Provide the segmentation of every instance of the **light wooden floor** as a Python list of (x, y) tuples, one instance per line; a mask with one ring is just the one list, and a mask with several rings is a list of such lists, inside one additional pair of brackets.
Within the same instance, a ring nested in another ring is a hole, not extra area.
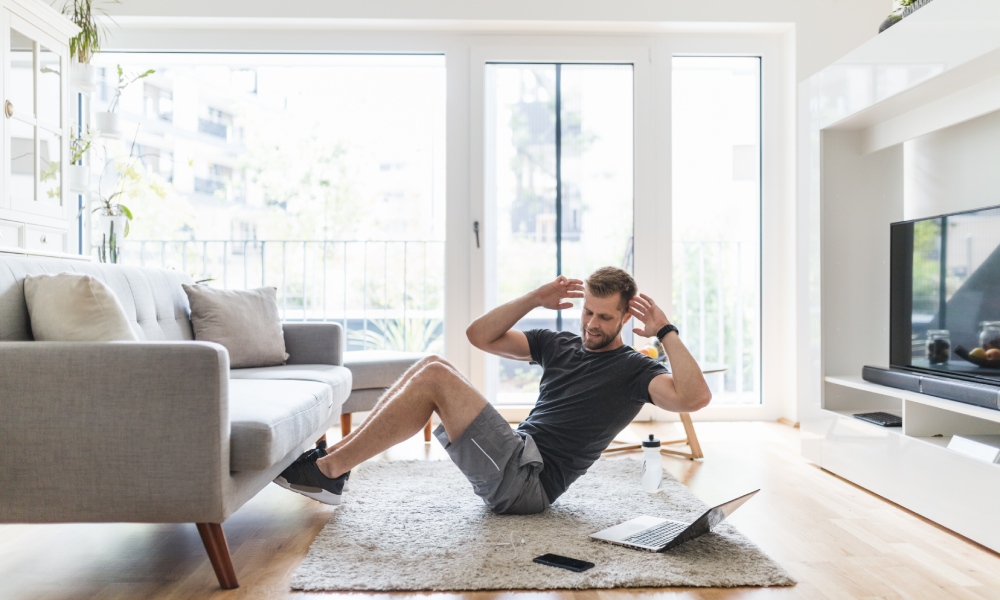
[[(801, 581), (793, 588), (624, 590), (539, 593), (418, 594), (440, 600), (514, 600), (620, 600), (696, 598), (1000, 598), (1000, 556), (801, 460), (798, 448), (798, 430), (772, 423), (695, 423), (707, 458), (699, 462), (665, 457), (665, 467), (707, 503), (718, 502), (759, 486), (763, 491), (731, 517), (732, 522)], [(271, 485), (224, 524), (242, 588), (228, 592), (220, 591), (194, 525), (153, 525), (113, 524), (0, 526), (0, 599), (124, 598), (310, 598), (384, 598), (408, 594), (308, 594), (289, 591), (289, 579), (333, 509)], [(386, 459), (446, 458), (439, 446), (414, 439), (387, 453)], [(680, 426), (671, 424), (633, 425), (633, 434), (657, 433), (662, 439), (674, 437)]]

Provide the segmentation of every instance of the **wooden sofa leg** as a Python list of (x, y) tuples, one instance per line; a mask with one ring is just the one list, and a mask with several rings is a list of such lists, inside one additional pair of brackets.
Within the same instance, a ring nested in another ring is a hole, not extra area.
[(424, 431), (424, 439), (425, 443), (429, 443), (431, 441), (432, 433), (432, 419), (429, 419), (425, 426)]
[(224, 589), (234, 589), (239, 587), (232, 562), (229, 547), (220, 523), (197, 523), (196, 525), (220, 585)]
[(316, 447), (324, 450), (328, 447), (327, 438), (326, 434), (325, 434), (319, 438), (316, 443)]
[(342, 438), (346, 437), (351, 432), (352, 428), (352, 413), (341, 414), (341, 430)]

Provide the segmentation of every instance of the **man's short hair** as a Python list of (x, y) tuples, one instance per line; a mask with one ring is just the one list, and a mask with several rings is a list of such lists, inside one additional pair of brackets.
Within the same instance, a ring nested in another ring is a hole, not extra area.
[(619, 309), (625, 312), (630, 301), (637, 293), (637, 285), (633, 277), (627, 272), (619, 268), (609, 266), (600, 268), (590, 275), (585, 281), (587, 292), (597, 297), (604, 298), (610, 297), (616, 293), (620, 294), (620, 300)]

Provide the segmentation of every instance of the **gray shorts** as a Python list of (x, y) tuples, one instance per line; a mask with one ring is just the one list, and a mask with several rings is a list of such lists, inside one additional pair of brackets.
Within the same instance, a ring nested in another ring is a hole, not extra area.
[(542, 458), (531, 436), (514, 432), (492, 405), (487, 404), (462, 435), (452, 443), (441, 424), (435, 429), (434, 434), (454, 462), (472, 484), (474, 491), (492, 511), (502, 514), (529, 514), (542, 512), (549, 504), (539, 479), (539, 473), (543, 466)]

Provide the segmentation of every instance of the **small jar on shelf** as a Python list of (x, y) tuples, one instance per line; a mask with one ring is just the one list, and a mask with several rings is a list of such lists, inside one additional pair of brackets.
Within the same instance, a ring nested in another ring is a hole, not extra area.
[(928, 330), (926, 347), (928, 360), (930, 364), (935, 365), (945, 364), (948, 362), (951, 352), (950, 334), (948, 330), (940, 329)]
[(1000, 349), (1000, 321), (984, 321), (980, 323), (981, 331), (979, 337), (979, 345), (983, 350)]

